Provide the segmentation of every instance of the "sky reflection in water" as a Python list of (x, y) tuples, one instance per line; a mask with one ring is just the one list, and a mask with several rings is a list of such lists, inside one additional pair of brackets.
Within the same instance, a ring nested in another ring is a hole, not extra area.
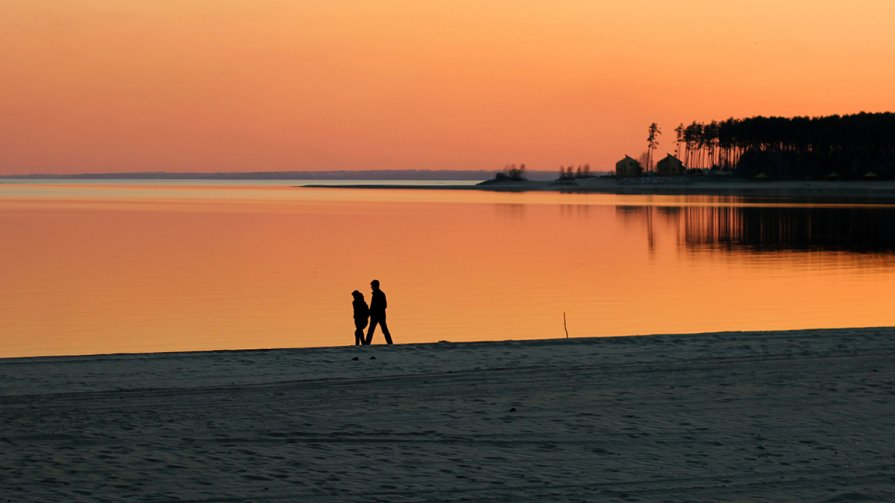
[(882, 205), (796, 205), (702, 196), (628, 196), (585, 194), (500, 194), (475, 191), (304, 189), (282, 184), (127, 183), (101, 184), (0, 184), (0, 220), (4, 236), (0, 256), (0, 356), (346, 345), (354, 342), (350, 291), (360, 289), (369, 301), (369, 280), (378, 278), (389, 297), (389, 323), (397, 343), (548, 338), (563, 337), (562, 312), (574, 337), (704, 331), (895, 325), (890, 293), (895, 290), (895, 208)]

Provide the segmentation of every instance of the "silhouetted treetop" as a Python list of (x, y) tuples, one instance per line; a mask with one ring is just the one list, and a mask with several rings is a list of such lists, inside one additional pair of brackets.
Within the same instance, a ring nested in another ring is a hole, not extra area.
[(690, 168), (708, 168), (722, 170), (734, 170), (740, 174), (752, 176), (762, 173), (771, 176), (791, 178), (847, 178), (878, 177), (895, 178), (895, 113), (863, 113), (817, 117), (756, 117), (680, 125), (675, 129), (678, 149), (685, 164)]

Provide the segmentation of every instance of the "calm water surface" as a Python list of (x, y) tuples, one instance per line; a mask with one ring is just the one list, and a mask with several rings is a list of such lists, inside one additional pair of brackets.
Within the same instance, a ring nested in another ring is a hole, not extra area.
[(563, 312), (572, 337), (738, 330), (895, 325), (895, 206), (784, 204), (731, 197), (624, 196), (589, 194), (510, 194), (450, 190), (328, 189), (294, 188), (295, 182), (57, 182), (0, 183), (0, 278), (0, 356), (14, 356), (344, 345), (354, 343), (350, 291), (360, 289), (369, 301), (369, 280), (379, 278), (389, 300), (389, 324), (397, 343), (563, 338)]

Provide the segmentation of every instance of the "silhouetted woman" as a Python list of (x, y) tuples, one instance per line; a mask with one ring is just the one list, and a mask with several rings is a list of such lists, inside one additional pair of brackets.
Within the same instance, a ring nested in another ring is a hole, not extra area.
[(368, 306), (365, 301), (362, 293), (356, 290), (352, 292), (353, 300), (352, 304), (353, 308), (353, 313), (356, 330), (355, 331), (355, 345), (364, 345), (364, 330), (367, 326), (370, 312)]

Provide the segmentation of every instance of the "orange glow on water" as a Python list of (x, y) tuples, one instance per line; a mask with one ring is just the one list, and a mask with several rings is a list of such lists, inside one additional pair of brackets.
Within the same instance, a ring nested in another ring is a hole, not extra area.
[[(889, 294), (895, 287), (895, 258), (889, 240), (870, 252), (854, 253), (843, 249), (805, 250), (787, 225), (800, 219), (800, 207), (769, 234), (776, 213), (732, 199), (553, 194), (492, 194), (473, 191), (347, 190), (225, 185), (220, 187), (110, 184), (46, 185), (0, 185), (0, 225), (5, 239), (0, 254), (0, 356), (342, 345), (353, 343), (349, 292), (357, 288), (369, 295), (369, 281), (376, 276), (389, 296), (389, 324), (398, 343), (563, 337), (562, 312), (566, 312), (572, 337), (704, 331), (895, 325)], [(887, 206), (837, 211), (829, 222), (889, 221)], [(780, 248), (762, 251), (751, 248), (755, 239)], [(867, 211), (850, 217), (838, 211)]]
[(895, 74), (886, 62), (895, 60), (895, 46), (889, 36), (895, 5), (885, 0), (727, 3), (700, 0), (615, 2), (568, 0), (557, 2), (480, 1), (422, 2), (411, 0), (304, 2), (265, 0), (185, 0), (176, 2), (99, 0), (5, 0), (0, 7), (0, 174), (44, 172), (175, 171), (498, 168), (508, 162), (528, 162), (530, 167), (553, 170), (560, 164), (590, 162), (596, 169), (605, 169), (624, 154), (636, 155), (645, 149), (645, 127), (655, 120), (666, 130), (660, 150), (672, 150), (672, 129), (680, 122), (762, 114), (810, 115), (895, 110)]

